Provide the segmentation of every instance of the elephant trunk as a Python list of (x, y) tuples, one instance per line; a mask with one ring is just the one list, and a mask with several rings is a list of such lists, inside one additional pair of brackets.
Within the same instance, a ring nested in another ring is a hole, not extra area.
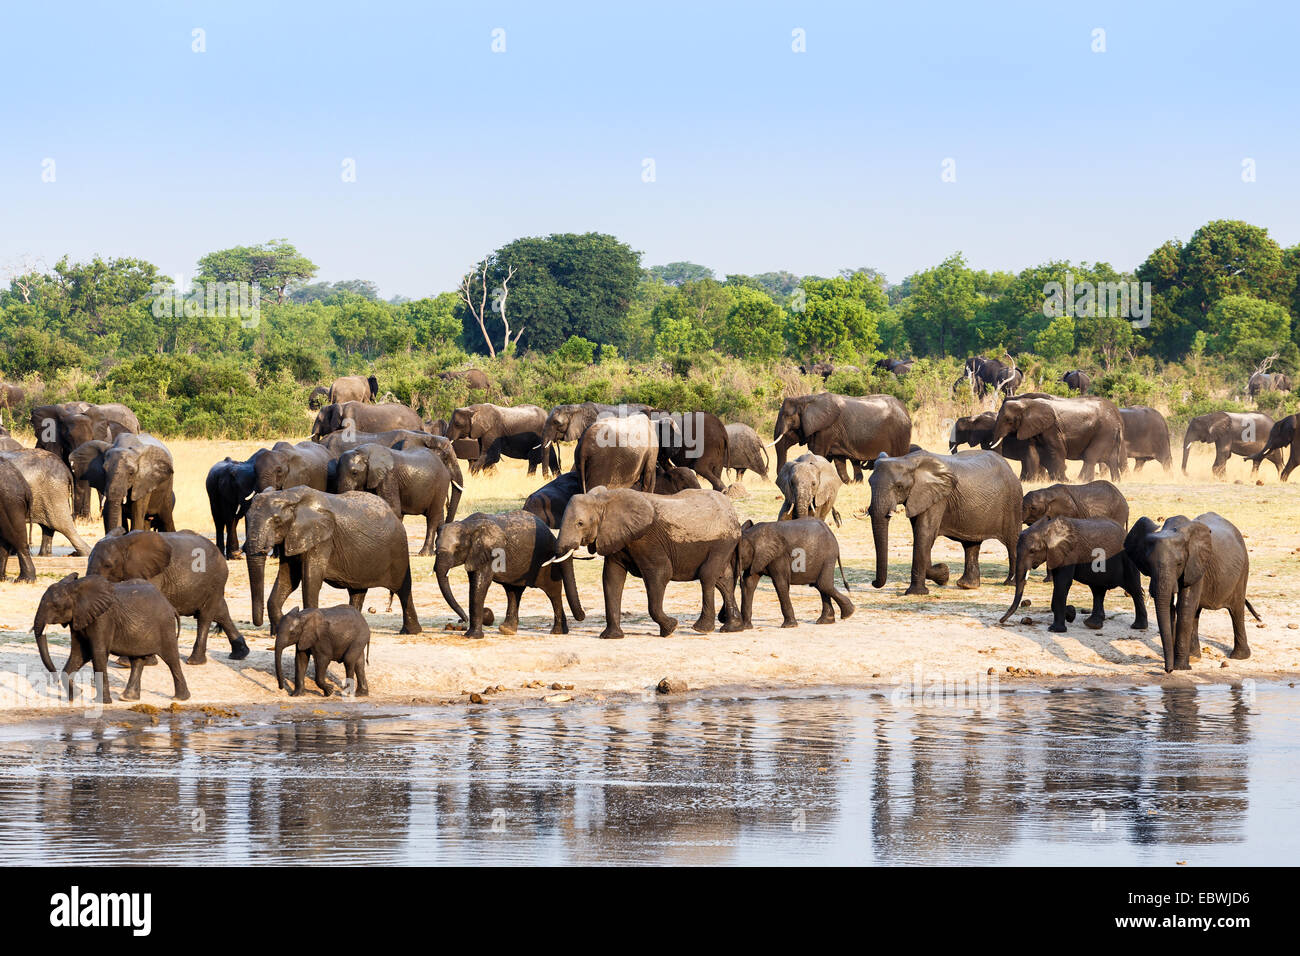
[(281, 690), (285, 689), (282, 665), (282, 653), (285, 648), (296, 643), (290, 636), (286, 627), (283, 632), (277, 634), (274, 648), (275, 662), (275, 671), (277, 686)]
[(129, 488), (129, 482), (126, 475), (121, 471), (115, 471), (107, 486), (103, 507), (105, 533), (117, 527), (125, 527), (122, 522), (123, 512), (123, 502), (127, 495)]
[(562, 570), (563, 584), (569, 606), (575, 620), (580, 622), (585, 620), (585, 611), (581, 603), (580, 594), (577, 588), (573, 560), (569, 559), (562, 564)]
[(1190, 446), (1193, 440), (1193, 436), (1189, 430), (1184, 439), (1183, 448), (1183, 453), (1181, 469), (1182, 473), (1186, 476), (1190, 449)]
[(1167, 673), (1172, 671), (1173, 667), (1176, 636), (1174, 632), (1174, 621), (1171, 607), (1173, 596), (1172, 584), (1161, 576), (1159, 570), (1152, 581), (1152, 596), (1156, 606), (1156, 613), (1164, 657), (1164, 668)]
[(450, 555), (439, 554), (435, 564), (435, 569), (438, 585), (443, 598), (448, 605), (457, 615), (461, 621), (468, 622), (468, 616), (455, 597), (448, 577), (452, 564)]
[(889, 512), (882, 509), (871, 513), (872, 530), (876, 555), (877, 570), (872, 582), (873, 587), (879, 589), (885, 585), (888, 571), (888, 534)]
[(41, 660), (46, 670), (52, 673), (56, 670), (49, 651), (48, 640), (45, 633), (46, 622), (38, 615), (33, 629)]
[(252, 606), (252, 620), (255, 626), (259, 627), (263, 624), (264, 602), (264, 586), (266, 554), (250, 554), (246, 556)]
[(1024, 595), (1025, 586), (1030, 568), (1031, 559), (1026, 549), (1017, 548), (1015, 593), (1010, 605), (998, 622), (1000, 624), (1005, 624), (1015, 611), (1019, 608)]

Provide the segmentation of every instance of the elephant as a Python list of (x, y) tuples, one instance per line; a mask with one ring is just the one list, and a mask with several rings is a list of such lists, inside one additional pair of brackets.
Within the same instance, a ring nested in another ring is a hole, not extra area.
[(144, 579), (115, 583), (93, 573), (81, 579), (75, 571), (49, 586), (41, 598), (32, 627), (43, 665), (51, 673), (55, 672), (44, 629), (49, 626), (68, 625), (71, 637), (70, 654), (63, 670), (70, 701), (74, 693), (70, 678), (88, 659), (92, 662), (101, 703), (112, 703), (107, 677), (108, 655), (121, 655), (129, 660), (131, 671), (121, 699), (138, 701), (145, 660), (154, 656), (161, 658), (171, 671), (174, 687), (173, 700), (184, 701), (190, 696), (181, 665), (178, 643), (180, 625), (177, 613), (158, 588)]
[(309, 441), (294, 443), (279, 441), (270, 449), (261, 449), (248, 459), (254, 469), (254, 491), (279, 490), (300, 486), (306, 486), (322, 491), (326, 491), (332, 457), (329, 451), (320, 445)]
[(97, 542), (88, 559), (87, 574), (101, 576), (112, 583), (144, 578), (158, 588), (178, 615), (196, 618), (196, 639), (187, 662), (192, 665), (205, 665), (209, 627), (215, 623), (226, 636), (231, 646), (230, 660), (242, 660), (249, 655), (249, 646), (233, 621), (224, 594), (229, 572), (227, 562), (215, 545), (206, 538), (191, 531), (163, 532), (136, 530), (126, 534), (118, 527)]
[(275, 549), (281, 557), (276, 581), (264, 604), (273, 630), (278, 624), (285, 599), (302, 583), (303, 607), (316, 608), (322, 583), (349, 591), (352, 607), (361, 608), (368, 588), (382, 588), (399, 596), (403, 612), (402, 634), (417, 634), (421, 630), (412, 599), (412, 582), (405, 529), (389, 507), (375, 496), (361, 491), (335, 495), (301, 486), (285, 490), (259, 493), (248, 509), (246, 550), (254, 626), (262, 626), (266, 555)]
[(561, 526), (564, 511), (569, 501), (574, 495), (582, 493), (582, 484), (576, 472), (570, 471), (558, 476), (532, 493), (525, 502), (522, 509), (540, 518), (548, 528), (558, 531)]
[[(1191, 443), (1211, 443), (1215, 445), (1215, 456), (1211, 471), (1215, 477), (1222, 478), (1226, 472), (1226, 463), (1234, 454), (1252, 462), (1251, 476), (1257, 474), (1262, 459), (1272, 460), (1280, 476), (1283, 469), (1283, 456), (1280, 448), (1275, 447), (1265, 451), (1267, 440), (1274, 426), (1273, 418), (1261, 413), (1238, 413), (1218, 411), (1190, 419), (1183, 440), (1182, 473), (1186, 475)], [(1263, 452), (1259, 458), (1251, 457)]]
[(25, 402), (26, 394), (22, 386), (0, 382), (0, 425), (3, 425), (4, 412), (8, 410), (10, 419), (13, 420), (13, 413)]
[(339, 492), (368, 491), (380, 497), (400, 520), (405, 515), (423, 515), (426, 521), (426, 535), (418, 554), (424, 556), (433, 554), (436, 531), (447, 521), (455, 520), (455, 503), (450, 503), (451, 475), (441, 458), (425, 446), (399, 450), (376, 444), (368, 444), (344, 453), (338, 460), (337, 487)]
[(584, 491), (599, 486), (612, 487), (636, 487), (648, 492), (655, 491), (656, 465), (659, 460), (659, 429), (645, 414), (633, 414), (625, 417), (599, 417), (581, 433), (574, 455), (574, 467)]
[(176, 531), (173, 515), (175, 496), (173, 489), (174, 469), (172, 457), (165, 445), (149, 434), (121, 433), (103, 453), (103, 467), (107, 484), (104, 501), (103, 516), (105, 533), (119, 526), (129, 530), (140, 530), (150, 523), (158, 530)]
[(328, 394), (328, 404), (342, 404), (350, 402), (369, 403), (374, 403), (379, 393), (379, 383), (373, 374), (367, 377), (358, 375), (338, 377), (333, 381)]
[(903, 505), (913, 529), (913, 551), (910, 586), (905, 593), (919, 596), (929, 592), (924, 583), (927, 577), (942, 585), (948, 581), (948, 568), (930, 563), (934, 540), (941, 535), (963, 544), (965, 571), (956, 586), (969, 590), (980, 586), (979, 550), (984, 539), (996, 539), (1007, 548), (1009, 569), (1005, 585), (1014, 581), (1016, 570), (1016, 548), (1021, 522), (1021, 486), (1004, 458), (992, 452), (967, 452), (951, 457), (918, 450), (898, 458), (878, 457), (869, 480), (871, 496), (868, 512), (872, 525), (877, 565), (872, 587), (883, 588), (888, 574), (888, 523), (895, 509)]
[(1279, 477), (1282, 482), (1286, 482), (1290, 474), (1300, 463), (1300, 431), (1297, 427), (1297, 415), (1293, 414), (1276, 421), (1270, 429), (1264, 445), (1259, 451), (1247, 458), (1257, 465), (1264, 459), (1274, 460), (1273, 455), (1275, 451), (1280, 461), (1281, 450), (1290, 447), (1290, 452), (1286, 465), (1280, 472)]
[[(138, 419), (127, 406), (117, 403), (99, 405), (83, 402), (75, 402), (59, 405), (34, 405), (31, 415), (31, 422), (36, 438), (36, 446), (58, 455), (71, 468), (71, 455), (79, 447), (89, 441), (97, 440), (112, 443), (119, 434), (126, 432), (138, 434), (140, 430)], [(78, 480), (74, 496), (73, 513), (76, 518), (89, 518), (89, 486)]]
[(0, 452), (19, 451), (23, 450), (24, 446), (19, 441), (15, 439), (0, 425)]
[(752, 628), (753, 597), (760, 577), (766, 575), (772, 580), (783, 614), (782, 627), (794, 627), (798, 625), (789, 596), (790, 584), (816, 587), (821, 596), (822, 612), (816, 624), (831, 624), (836, 620), (834, 607), (838, 606), (841, 619), (848, 619), (856, 610), (850, 599), (834, 586), (834, 569), (839, 563), (842, 582), (844, 578), (838, 541), (824, 521), (814, 518), (798, 518), (793, 520), (756, 523), (748, 519), (742, 526), (742, 536), (737, 548), (737, 578), (742, 585), (741, 619), (745, 628)]
[(299, 696), (303, 693), (309, 657), (315, 659), (315, 681), (325, 697), (332, 696), (332, 687), (327, 676), (328, 665), (336, 661), (344, 664), (346, 678), (354, 689), (354, 696), (363, 697), (369, 694), (366, 670), (370, 638), (370, 629), (362, 614), (349, 604), (326, 608), (293, 609), (281, 618), (275, 630), (275, 673), (278, 687), (283, 690), (286, 686), (282, 668), (282, 653), (289, 646), (296, 646), (294, 684), (289, 696)]
[[(575, 582), (572, 558), (556, 561), (556, 539), (543, 520), (528, 512), (516, 511), (503, 514), (476, 513), (463, 520), (444, 525), (437, 537), (435, 572), (443, 598), (461, 620), (468, 622), (466, 638), (482, 639), (486, 613), (486, 600), (489, 587), (494, 582), (505, 588), (508, 603), (506, 616), (500, 625), (501, 634), (517, 633), (520, 598), (528, 587), (538, 588), (547, 594), (553, 610), (552, 634), (567, 634), (569, 630), (562, 599), (563, 590), (575, 619), (581, 622), (586, 617)], [(453, 594), (448, 575), (452, 568), (465, 565), (469, 578), (469, 612), (468, 616)]]
[(855, 480), (861, 481), (861, 463), (874, 461), (878, 455), (899, 456), (907, 454), (911, 443), (912, 423), (902, 402), (890, 395), (870, 395), (861, 398), (828, 393), (785, 398), (779, 410), (773, 431), (777, 471), (785, 464), (787, 449), (801, 443), (812, 452), (833, 462), (842, 482), (849, 483), (845, 461), (855, 462)]
[(903, 377), (911, 368), (914, 363), (915, 359), (900, 359), (887, 357), (879, 360), (874, 363), (874, 367), (879, 370), (889, 372), (898, 377)]
[(1129, 514), (1129, 504), (1124, 496), (1114, 484), (1105, 480), (1096, 480), (1083, 485), (1056, 484), (1026, 493), (1022, 500), (1022, 519), (1025, 525), (1032, 525), (1042, 518), (1068, 517), (1073, 518), (1107, 518), (1127, 529)]
[(469, 390), (486, 391), (490, 389), (490, 379), (482, 370), (475, 368), (452, 370), (442, 372), (437, 376), (444, 381), (459, 381), (464, 382)]
[(824, 521), (829, 516), (833, 518), (837, 526), (841, 526), (840, 516), (834, 507), (841, 482), (832, 464), (823, 457), (808, 453), (781, 466), (775, 482), (785, 498), (778, 515), (778, 520), (786, 520), (794, 518), (815, 517)]
[(725, 426), (719, 417), (711, 413), (699, 411), (679, 413), (653, 409), (649, 415), (658, 427), (658, 466), (666, 471), (675, 466), (689, 468), (710, 484), (715, 491), (724, 492), (723, 472), (728, 458), (728, 438)]
[(205, 486), (215, 529), (216, 549), (230, 561), (242, 558), (237, 529), (238, 520), (246, 517), (249, 504), (258, 489), (254, 459), (266, 450), (260, 451), (246, 461), (237, 461), (228, 456), (223, 460), (212, 465), (205, 480)]
[(1083, 462), (1079, 480), (1086, 482), (1093, 480), (1096, 466), (1105, 463), (1114, 481), (1122, 474), (1126, 460), (1124, 456), (1123, 421), (1118, 408), (1109, 400), (1093, 396), (1062, 398), (1035, 393), (1005, 400), (995, 420), (993, 449), (1011, 435), (1023, 441), (1034, 441), (1040, 458), (1053, 481), (1065, 481), (1065, 461), (1078, 459)]
[(1119, 408), (1124, 430), (1125, 465), (1130, 457), (1135, 460), (1134, 472), (1139, 472), (1146, 461), (1154, 460), (1159, 462), (1167, 473), (1173, 467), (1168, 425), (1162, 414), (1153, 408), (1137, 406)]
[(1248, 382), (1248, 393), (1251, 398), (1255, 398), (1261, 393), (1266, 391), (1289, 392), (1293, 387), (1292, 380), (1284, 373), (1257, 372), (1252, 374)]
[(1125, 527), (1109, 518), (1063, 517), (1043, 517), (1019, 534), (1016, 559), (1017, 574), (1015, 594), (1009, 607), (998, 623), (1005, 623), (1020, 606), (1028, 573), (1046, 561), (1053, 583), (1051, 632), (1064, 633), (1066, 620), (1073, 620), (1073, 608), (1066, 603), (1071, 585), (1076, 580), (1090, 587), (1093, 597), (1092, 613), (1082, 622), (1090, 629), (1099, 630), (1105, 622), (1104, 599), (1108, 590), (1118, 587), (1130, 595), (1134, 606), (1134, 629), (1145, 630), (1148, 623), (1139, 570), (1125, 551)]
[(1070, 389), (1077, 392), (1081, 395), (1087, 395), (1092, 384), (1092, 380), (1088, 373), (1077, 369), (1066, 372), (1060, 380), (1063, 383)]
[(681, 466), (677, 466), (667, 470), (656, 469), (654, 489), (654, 495), (672, 495), (684, 490), (701, 488), (698, 476), (692, 469)]
[[(954, 455), (963, 444), (989, 450), (993, 444), (993, 434), (996, 421), (995, 413), (987, 411), (975, 416), (965, 416), (957, 419), (950, 430), (949, 443), (949, 453)], [(1040, 460), (1037, 446), (1031, 441), (1023, 441), (1009, 434), (1000, 444), (997, 449), (1003, 457), (1021, 463), (1020, 478), (1021, 482), (1042, 480), (1048, 476)]]
[(1192, 520), (1180, 515), (1169, 518), (1158, 531), (1155, 522), (1146, 516), (1134, 523), (1125, 540), (1125, 550), (1138, 569), (1150, 578), (1150, 593), (1155, 605), (1166, 672), (1190, 669), (1190, 660), (1200, 660), (1199, 619), (1202, 610), (1228, 609), (1235, 639), (1230, 657), (1239, 661), (1251, 657), (1245, 629), (1245, 609), (1258, 621), (1260, 617), (1246, 597), (1249, 574), (1249, 557), (1243, 537), (1233, 523), (1210, 511)]
[(52, 540), (55, 530), (67, 538), (77, 556), (84, 556), (90, 554), (90, 546), (77, 532), (70, 505), (73, 489), (73, 476), (67, 466), (53, 453), (40, 449), (22, 449), (14, 452), (0, 452), (0, 459), (11, 461), (23, 476), (32, 492), (30, 521), (41, 528), (42, 538), (38, 554), (42, 556), (52, 555)]
[(329, 397), (330, 389), (324, 386), (317, 386), (309, 393), (308, 402), (308, 408), (313, 411), (318, 410), (324, 405), (329, 403)]
[(599, 418), (626, 418), (632, 415), (649, 414), (649, 407), (639, 404), (615, 405), (593, 402), (578, 404), (565, 404), (554, 406), (547, 415), (541, 431), (541, 442), (544, 449), (560, 442), (578, 442), (586, 430)]
[(84, 498), (87, 514), (83, 517), (89, 517), (89, 494), (92, 490), (98, 493), (101, 515), (104, 509), (108, 478), (104, 467), (106, 458), (106, 453), (113, 442), (102, 440), (92, 440), (79, 445), (68, 457), (68, 466), (73, 477), (74, 486), (73, 501), (74, 516), (81, 515), (77, 510), (77, 501)]
[(628, 572), (644, 579), (651, 618), (659, 625), (661, 637), (674, 632), (678, 621), (664, 613), (663, 600), (668, 581), (699, 580), (702, 590), (702, 611), (693, 626), (698, 633), (709, 633), (715, 626), (714, 588), (721, 593), (724, 605), (724, 631), (737, 631), (743, 626), (734, 599), (733, 555), (740, 538), (740, 525), (730, 500), (722, 493), (707, 489), (689, 490), (670, 496), (659, 496), (635, 490), (598, 488), (573, 497), (566, 506), (557, 545), (557, 562), (567, 560), (576, 549), (585, 546), (605, 558), (602, 579), (607, 623), (599, 636), (604, 639), (622, 639), (621, 610), (623, 591)]
[(470, 461), (470, 473), (474, 474), (496, 465), (503, 455), (528, 461), (528, 475), (534, 474), (540, 464), (544, 475), (559, 473), (559, 462), (554, 448), (543, 448), (541, 432), (545, 424), (546, 412), (538, 406), (528, 405), (513, 407), (482, 403), (458, 408), (453, 411), (444, 436), (453, 443), (465, 439), (477, 441), (479, 454)]
[(735, 473), (737, 480), (741, 480), (747, 470), (752, 471), (766, 480), (769, 462), (766, 449), (756, 431), (749, 426), (741, 423), (732, 423), (725, 426), (727, 437), (727, 454), (726, 467), (732, 469)]
[(423, 430), (423, 421), (413, 409), (400, 403), (387, 403), (373, 404), (354, 400), (341, 403), (331, 403), (321, 408), (313, 423), (310, 439), (318, 443), (331, 434), (345, 429), (351, 425), (352, 430), (363, 432), (381, 432), (397, 429), (419, 431)]
[(18, 582), (35, 582), (36, 578), (27, 538), (27, 528), (32, 508), (33, 492), (17, 466), (11, 462), (0, 458), (0, 581), (6, 581), (10, 553), (17, 555), (19, 566)]
[(826, 362), (800, 364), (798, 367), (800, 374), (807, 375), (818, 375), (824, 380), (830, 376), (835, 371), (835, 367), (832, 363)]
[(1013, 365), (1006, 365), (1002, 361), (976, 356), (965, 359), (963, 375), (955, 381), (952, 389), (954, 394), (963, 381), (967, 382), (975, 396), (983, 400), (991, 389), (1003, 393), (1006, 398), (1014, 396), (1016, 391), (1023, 383), (1023, 373)]

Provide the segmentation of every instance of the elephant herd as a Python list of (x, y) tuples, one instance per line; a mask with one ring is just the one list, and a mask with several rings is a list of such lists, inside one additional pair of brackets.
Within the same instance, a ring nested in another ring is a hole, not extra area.
[[(86, 575), (71, 574), (47, 588), (33, 625), (42, 661), (53, 672), (45, 629), (66, 624), (74, 637), (64, 679), (90, 659), (102, 679), (109, 655), (120, 655), (132, 669), (123, 698), (139, 697), (141, 667), (157, 657), (172, 670), (176, 698), (188, 697), (178, 649), (181, 617), (196, 618), (196, 638), (187, 663), (205, 663), (207, 633), (214, 623), (226, 635), (236, 661), (250, 652), (224, 600), (229, 560), (247, 559), (253, 624), (267, 620), (276, 638), (276, 679), (283, 689), (282, 650), (296, 646), (295, 695), (314, 656), (317, 684), (328, 694), (325, 666), (342, 661), (353, 693), (365, 694), (369, 629), (360, 612), (369, 589), (386, 590), (401, 603), (401, 634), (420, 634), (404, 515), (422, 515), (427, 525), (418, 555), (432, 556), (441, 596), (475, 639), (496, 620), (487, 598), (493, 582), (507, 593), (501, 633), (515, 633), (523, 591), (535, 587), (548, 595), (556, 635), (586, 617), (572, 562), (601, 557), (605, 638), (621, 638), (623, 593), (629, 574), (644, 582), (650, 617), (667, 637), (679, 624), (663, 607), (668, 582), (698, 582), (701, 599), (696, 632), (751, 628), (757, 582), (772, 580), (786, 627), (797, 624), (788, 593), (792, 585), (812, 586), (822, 599), (821, 625), (855, 613), (831, 521), (843, 527), (835, 498), (843, 484), (869, 471), (870, 503), (858, 519), (870, 521), (876, 561), (874, 588), (887, 584), (889, 525), (901, 508), (912, 529), (912, 561), (906, 594), (928, 594), (927, 582), (948, 584), (949, 568), (931, 561), (939, 537), (961, 543), (965, 560), (957, 588), (980, 588), (979, 548), (991, 539), (1005, 547), (1013, 599), (1003, 622), (1019, 607), (1029, 571), (1045, 563), (1053, 585), (1053, 631), (1063, 631), (1075, 612), (1065, 601), (1075, 580), (1090, 587), (1094, 604), (1086, 626), (1101, 627), (1105, 592), (1120, 588), (1134, 601), (1135, 629), (1148, 625), (1140, 578), (1149, 577), (1167, 670), (1184, 669), (1199, 656), (1198, 623), (1201, 609), (1228, 609), (1234, 627), (1233, 659), (1249, 657), (1244, 624), (1249, 563), (1239, 531), (1216, 514), (1129, 523), (1129, 504), (1115, 486), (1130, 459), (1171, 465), (1167, 425), (1152, 408), (1120, 408), (1097, 396), (1009, 395), (998, 411), (955, 423), (946, 455), (913, 445), (911, 419), (900, 401), (884, 394), (855, 397), (822, 392), (784, 400), (768, 444), (749, 428), (704, 412), (671, 413), (642, 406), (562, 405), (551, 410), (478, 404), (455, 409), (440, 430), (404, 406), (353, 399), (320, 407), (309, 440), (261, 449), (244, 461), (226, 458), (210, 467), (206, 484), (216, 540), (175, 528), (172, 455), (121, 406), (37, 406), (32, 418), (41, 447), (0, 452), (0, 559), (17, 553), (22, 581), (36, 577), (24, 536), (28, 522), (42, 526), (42, 555), (57, 530), (88, 560)], [(1231, 454), (1281, 465), (1281, 447), (1297, 440), (1295, 416), (1274, 424), (1264, 416), (1215, 413), (1192, 420), (1183, 449), (1196, 440), (1216, 443), (1215, 474)], [(551, 477), (513, 512), (456, 517), (465, 482), (457, 447), (466, 450), (471, 476), (508, 455)], [(773, 521), (740, 521), (723, 472), (767, 474), (772, 446), (783, 503)], [(75, 531), (72, 507), (99, 492), (106, 534), (91, 550)], [(347, 605), (321, 610), (319, 589), (326, 584), (348, 592)], [(448, 574), (459, 566), (468, 573), (467, 609), (454, 595)], [(1025, 494), (1020, 481), (1044, 474), (1057, 483)], [(1081, 461), (1080, 485), (1065, 484), (1064, 465)], [(569, 470), (560, 472), (559, 444), (575, 443)], [(278, 565), (268, 592), (265, 563), (273, 555)], [(283, 610), (298, 589), (301, 610)], [(1098, 465), (1105, 465), (1111, 481), (1093, 478)], [(796, 444), (808, 453), (787, 461)]]

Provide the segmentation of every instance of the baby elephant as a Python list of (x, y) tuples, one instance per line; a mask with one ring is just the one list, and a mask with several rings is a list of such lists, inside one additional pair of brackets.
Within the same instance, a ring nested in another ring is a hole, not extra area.
[[(819, 518), (800, 518), (791, 520), (758, 523), (748, 520), (742, 526), (742, 537), (737, 549), (738, 573), (743, 588), (741, 614), (744, 627), (752, 628), (752, 607), (756, 586), (761, 575), (770, 577), (777, 592), (783, 615), (783, 628), (797, 625), (789, 594), (789, 585), (810, 585), (820, 592), (823, 610), (816, 624), (833, 624), (836, 618), (832, 602), (839, 606), (841, 619), (848, 619), (856, 609), (848, 597), (834, 587), (834, 567), (840, 560), (839, 542), (827, 524)], [(844, 576), (841, 562), (840, 571), (842, 582)]]
[(1020, 606), (1029, 570), (1045, 562), (1052, 573), (1053, 591), (1051, 606), (1053, 614), (1052, 632), (1064, 633), (1066, 620), (1073, 620), (1073, 608), (1066, 604), (1072, 582), (1076, 580), (1090, 587), (1093, 597), (1092, 613), (1083, 623), (1093, 630), (1101, 629), (1105, 621), (1104, 598), (1108, 589), (1121, 588), (1133, 599), (1135, 617), (1132, 629), (1145, 629), (1148, 623), (1138, 567), (1125, 552), (1125, 528), (1109, 518), (1042, 518), (1020, 533), (1017, 544), (1016, 565), (1017, 574), (1015, 595), (1010, 606), (998, 623), (1005, 623)]
[(1076, 518), (1109, 518), (1124, 527), (1128, 526), (1129, 504), (1121, 491), (1109, 481), (1097, 480), (1081, 485), (1056, 484), (1024, 494), (1022, 508), (1022, 519), (1025, 525), (1032, 525), (1041, 518), (1071, 517)]
[(785, 498), (777, 519), (816, 517), (824, 521), (828, 515), (833, 517), (838, 528), (841, 524), (840, 516), (834, 507), (837, 494), (842, 483), (832, 463), (822, 456), (809, 453), (781, 465), (775, 482)]
[(131, 670), (122, 699), (139, 700), (142, 671), (148, 658), (157, 654), (172, 671), (175, 701), (190, 698), (179, 657), (179, 616), (159, 589), (143, 579), (114, 583), (94, 573), (81, 579), (75, 571), (50, 586), (40, 600), (33, 627), (42, 662), (49, 672), (55, 672), (45, 633), (46, 626), (69, 625), (72, 646), (64, 671), (70, 701), (74, 692), (69, 677), (91, 659), (102, 703), (112, 703), (106, 672), (108, 655), (117, 654), (129, 659)]
[(279, 689), (285, 689), (285, 682), (282, 671), (282, 652), (287, 646), (296, 645), (294, 685), (291, 696), (300, 696), (303, 692), (309, 656), (315, 659), (315, 680), (323, 695), (331, 696), (332, 686), (327, 677), (327, 666), (334, 661), (344, 663), (346, 679), (355, 687), (355, 696), (361, 697), (369, 695), (366, 675), (370, 630), (362, 614), (348, 604), (322, 609), (316, 608), (296, 609), (283, 616), (276, 627), (275, 656), (275, 671)]

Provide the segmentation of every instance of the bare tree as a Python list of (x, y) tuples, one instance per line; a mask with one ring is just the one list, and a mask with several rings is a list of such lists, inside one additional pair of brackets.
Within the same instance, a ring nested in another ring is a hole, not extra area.
[(39, 257), (24, 255), (7, 263), (4, 269), (2, 275), (22, 297), (25, 304), (30, 304), (30, 298), (34, 289), (36, 282), (45, 266), (44, 260)]
[[(477, 274), (473, 270), (464, 276), (458, 289), (458, 294), (476, 320), (490, 355), (495, 358), (497, 352), (486, 326), (486, 312), (490, 308), (499, 314), (505, 330), (502, 351), (507, 351), (518, 342), (524, 331), (522, 326), (512, 339), (506, 312), (506, 303), (508, 296), (508, 283), (515, 273), (514, 267), (509, 266), (500, 287), (492, 292), (490, 307), (487, 276), (491, 260), (484, 259)], [(473, 288), (476, 280), (479, 286), (477, 290)]]

